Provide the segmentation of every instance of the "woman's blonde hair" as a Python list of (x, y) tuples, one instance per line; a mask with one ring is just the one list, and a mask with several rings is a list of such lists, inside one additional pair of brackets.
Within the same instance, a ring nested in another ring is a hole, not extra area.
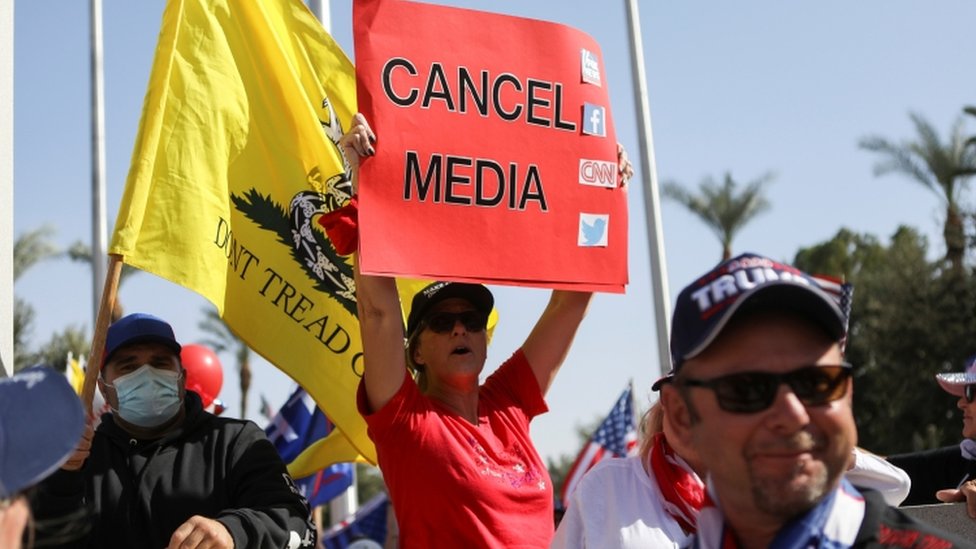
[(639, 428), (640, 444), (639, 455), (645, 460), (653, 447), (653, 439), (656, 434), (663, 431), (663, 410), (658, 399), (642, 416)]

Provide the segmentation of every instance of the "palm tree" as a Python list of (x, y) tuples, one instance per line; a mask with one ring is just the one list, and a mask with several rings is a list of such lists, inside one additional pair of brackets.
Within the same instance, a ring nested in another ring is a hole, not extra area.
[[(59, 250), (51, 240), (55, 230), (51, 227), (45, 225), (40, 228), (23, 234), (15, 240), (13, 251), (13, 276), (15, 281), (31, 267), (44, 260), (59, 255)], [(18, 370), (30, 364), (32, 358), (26, 350), (27, 339), (32, 329), (35, 312), (30, 304), (19, 298), (15, 298), (14, 305), (13, 332), (14, 354), (15, 354), (14, 369)]]
[(205, 319), (198, 324), (201, 329), (214, 337), (201, 342), (211, 347), (217, 353), (232, 351), (238, 365), (241, 400), (240, 418), (246, 418), (247, 398), (251, 381), (250, 357), (252, 352), (249, 346), (234, 333), (214, 309), (207, 307), (204, 311)]
[[(965, 114), (967, 114), (971, 116), (976, 117), (976, 106), (968, 105), (970, 106), (965, 106), (963, 110)], [(976, 145), (976, 136), (970, 136), (966, 141), (966, 146), (971, 146)]]
[(962, 273), (965, 250), (965, 239), (963, 218), (959, 208), (960, 195), (967, 180), (976, 173), (976, 147), (967, 147), (961, 115), (955, 122), (950, 131), (948, 142), (943, 143), (932, 125), (919, 114), (909, 113), (917, 134), (917, 141), (906, 141), (897, 144), (878, 136), (872, 136), (862, 139), (859, 144), (861, 148), (880, 154), (882, 158), (874, 167), (875, 176), (891, 173), (902, 173), (934, 192), (945, 205), (946, 215), (943, 231), (946, 248), (946, 259), (954, 272)]
[(46, 225), (21, 235), (15, 240), (13, 252), (13, 273), (15, 281), (28, 269), (43, 260), (56, 256), (61, 252), (51, 240), (55, 230), (50, 226)]
[(710, 175), (700, 181), (698, 194), (692, 194), (682, 186), (673, 181), (663, 183), (663, 192), (665, 196), (682, 204), (690, 211), (701, 219), (718, 237), (722, 246), (722, 261), (731, 258), (731, 248), (733, 239), (746, 224), (758, 215), (769, 209), (770, 205), (764, 195), (764, 186), (775, 178), (774, 174), (767, 173), (744, 185), (742, 192), (737, 192), (737, 183), (727, 171), (721, 185), (716, 184)]
[[(91, 265), (93, 253), (90, 246), (82, 241), (76, 241), (66, 250), (66, 255), (73, 261)], [(120, 286), (130, 275), (142, 271), (127, 264), (123, 263), (118, 282)], [(119, 320), (123, 315), (124, 309), (117, 296), (113, 306), (111, 317), (111, 323)]]
[(90, 350), (90, 337), (82, 326), (69, 325), (62, 332), (53, 334), (48, 342), (40, 346), (40, 350), (32, 355), (30, 363), (35, 364), (39, 363), (48, 365), (58, 370), (63, 370), (66, 366), (66, 360), (69, 354), (78, 357), (88, 357)]

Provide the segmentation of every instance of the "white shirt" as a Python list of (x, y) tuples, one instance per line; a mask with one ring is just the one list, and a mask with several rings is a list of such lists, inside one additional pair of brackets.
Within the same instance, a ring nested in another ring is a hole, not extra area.
[(911, 487), (911, 479), (905, 471), (893, 465), (884, 459), (856, 448), (854, 448), (854, 467), (846, 472), (846, 479), (857, 487), (867, 488), (881, 493), (886, 503), (891, 506), (896, 507), (907, 497)]
[[(606, 459), (598, 463), (583, 476), (567, 504), (567, 509), (551, 544), (551, 549), (595, 549), (678, 548), (687, 546), (691, 538), (665, 510), (662, 504), (663, 498), (655, 478), (644, 471), (640, 455), (627, 458)], [(906, 497), (910, 488), (910, 479), (905, 472), (877, 456), (854, 449), (854, 467), (845, 474), (852, 484), (881, 492), (888, 505), (896, 506)]]
[(686, 546), (690, 538), (664, 509), (662, 503), (664, 499), (654, 478), (644, 471), (639, 455), (627, 458), (605, 459), (596, 464), (580, 481), (567, 503), (567, 508), (550, 547), (556, 549), (583, 548), (598, 549), (611, 548), (632, 549), (652, 547), (657, 548), (677, 548)]

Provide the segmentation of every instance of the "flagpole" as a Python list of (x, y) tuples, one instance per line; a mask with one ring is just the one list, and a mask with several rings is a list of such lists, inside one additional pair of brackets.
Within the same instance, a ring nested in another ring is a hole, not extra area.
[(104, 120), (103, 114), (104, 106), (102, 55), (102, 17), (101, 0), (90, 0), (91, 86), (92, 206), (92, 239), (91, 252), (92, 274), (92, 305), (93, 323), (98, 321), (101, 284), (106, 278), (106, 210), (105, 187)]
[(664, 269), (666, 262), (662, 230), (658, 184), (645, 71), (637, 0), (627, 0), (627, 8), (635, 103), (640, 122), (638, 126), (640, 150), (643, 163), (642, 178), (650, 262), (650, 270), (658, 348), (659, 364), (661, 375), (667, 374), (671, 367), (669, 345), (670, 321), (670, 300), (667, 279)]
[(330, 0), (307, 0), (307, 4), (310, 10), (322, 24), (327, 33), (331, 34)]
[(94, 329), (81, 397), (84, 411), (90, 416), (97, 376), (100, 370), (102, 357), (108, 328), (114, 306), (123, 262), (122, 257), (116, 254), (110, 254), (109, 262)]
[[(353, 464), (351, 474), (352, 482), (349, 488), (329, 502), (331, 523), (335, 525), (352, 516), (358, 508), (358, 494), (356, 465)], [(310, 10), (322, 24), (327, 33), (331, 34), (330, 0), (307, 0), (307, 4)]]

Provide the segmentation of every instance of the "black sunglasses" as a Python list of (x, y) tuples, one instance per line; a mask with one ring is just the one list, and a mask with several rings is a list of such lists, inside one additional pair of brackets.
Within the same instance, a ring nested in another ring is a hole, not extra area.
[(964, 387), (964, 395), (967, 403), (972, 403), (976, 397), (976, 384), (969, 384)]
[(714, 391), (720, 408), (726, 412), (746, 414), (759, 412), (768, 408), (774, 402), (780, 384), (786, 383), (803, 404), (807, 406), (819, 406), (843, 397), (846, 393), (847, 386), (846, 381), (851, 377), (851, 365), (845, 363), (840, 365), (822, 365), (806, 366), (782, 374), (755, 371), (730, 374), (707, 380), (692, 379), (679, 377), (675, 379), (676, 385), (683, 386), (708, 388)]
[(476, 310), (469, 310), (456, 313), (450, 312), (439, 312), (433, 313), (424, 318), (422, 322), (425, 326), (435, 333), (442, 334), (452, 331), (459, 320), (468, 332), (479, 332), (485, 330), (487, 325), (488, 315)]

